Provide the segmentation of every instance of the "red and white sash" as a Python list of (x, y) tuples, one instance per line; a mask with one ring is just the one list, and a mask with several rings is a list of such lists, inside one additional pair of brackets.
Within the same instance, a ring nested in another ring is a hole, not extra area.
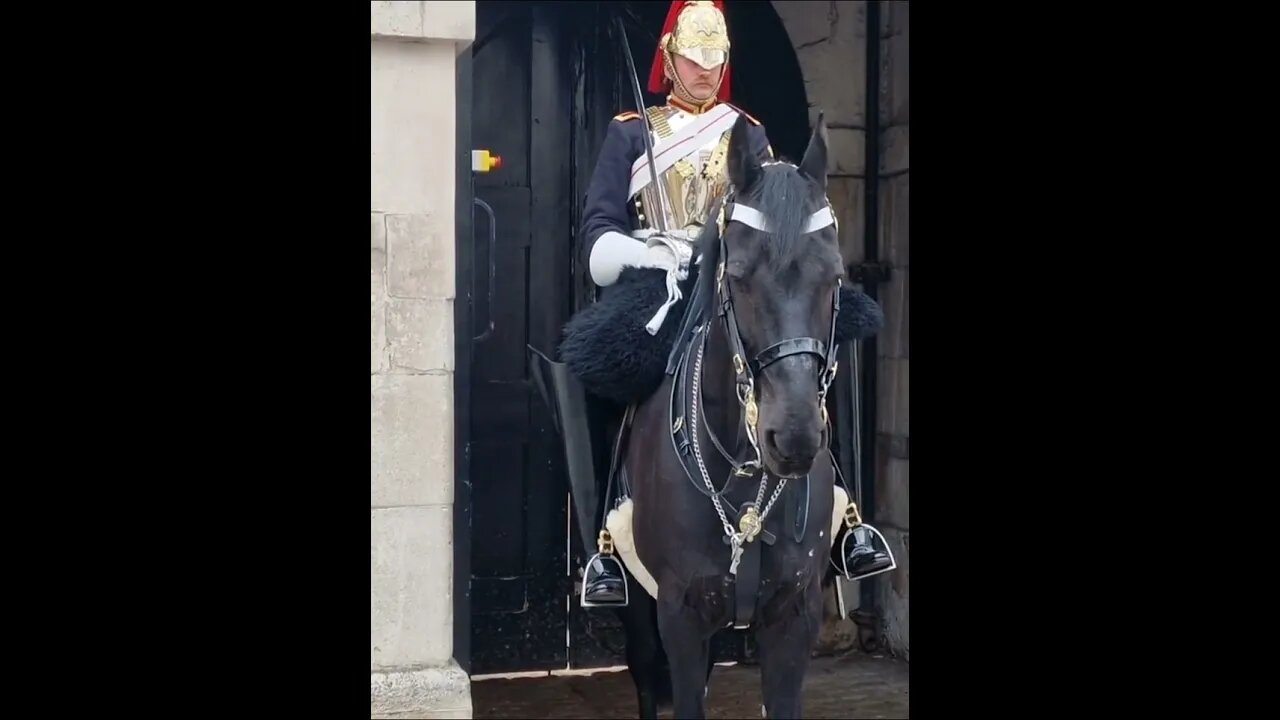
[[(729, 105), (721, 104), (697, 117), (670, 137), (655, 144), (653, 151), (656, 173), (659, 177), (677, 162), (710, 143), (732, 127), (739, 113)], [(631, 198), (652, 182), (652, 175), (649, 170), (647, 154), (643, 153), (632, 165), (629, 194)]]

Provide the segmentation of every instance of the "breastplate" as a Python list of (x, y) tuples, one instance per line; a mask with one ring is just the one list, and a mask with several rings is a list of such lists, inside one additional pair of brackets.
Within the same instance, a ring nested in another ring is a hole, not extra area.
[[(677, 162), (657, 178), (667, 201), (665, 216), (667, 229), (696, 232), (705, 222), (714, 202), (724, 194), (728, 185), (726, 161), (730, 132), (726, 131)], [(673, 133), (695, 117), (670, 106), (651, 107), (646, 110), (653, 133), (654, 152), (658, 152)], [(651, 183), (640, 191), (639, 198), (644, 228), (659, 228), (654, 218), (665, 205), (658, 200), (658, 188)]]

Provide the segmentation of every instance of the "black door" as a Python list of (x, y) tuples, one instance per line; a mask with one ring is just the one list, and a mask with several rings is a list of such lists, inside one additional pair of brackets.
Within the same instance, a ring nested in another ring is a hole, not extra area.
[[(559, 85), (562, 48), (550, 14), (536, 3), (478, 2), (472, 65), (471, 148), (488, 149), (502, 158), (502, 168), (474, 177), (474, 196), (492, 209), (496, 232), (490, 253), (490, 218), (483, 210), (474, 215), (475, 333), (470, 370), (471, 584), (471, 673), (560, 668), (566, 667), (566, 493), (562, 458), (548, 417), (530, 384), (526, 345), (551, 348), (568, 315), (572, 284), (569, 254), (569, 147), (568, 94)], [(487, 294), (489, 264), (494, 276), (492, 299)]]
[[(470, 668), (471, 674), (624, 665), (622, 629), (612, 611), (602, 609), (587, 611), (578, 606), (575, 582), (583, 560), (572, 518), (562, 452), (549, 415), (530, 379), (526, 344), (551, 354), (572, 311), (593, 299), (576, 235), (591, 169), (609, 122), (615, 114), (635, 107), (627, 71), (609, 22), (617, 11), (624, 15), (637, 67), (645, 77), (667, 3), (476, 2), (476, 39), (471, 49), (470, 147), (501, 155), (502, 168), (473, 176), (474, 197), (492, 209), (495, 231), (491, 250), (489, 213), (482, 207), (474, 214), (471, 262), (457, 265), (473, 274), (473, 326), (470, 369), (469, 472), (471, 481)], [(742, 639), (734, 634), (716, 639), (717, 660), (741, 659)], [(488, 294), (490, 263), (494, 278), (492, 298)]]

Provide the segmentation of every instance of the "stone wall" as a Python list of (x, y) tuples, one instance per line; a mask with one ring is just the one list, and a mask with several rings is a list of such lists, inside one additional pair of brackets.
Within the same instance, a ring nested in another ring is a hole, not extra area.
[(819, 112), (823, 112), (829, 135), (829, 196), (839, 221), (842, 250), (846, 263), (859, 262), (863, 259), (866, 97), (866, 26), (864, 1), (785, 0), (772, 3), (792, 43), (804, 79), (812, 126)]
[[(475, 2), (371, 2), (371, 717), (470, 718), (472, 713), (469, 679), (453, 659), (453, 389), (454, 216), (455, 58), (474, 38)], [(446, 182), (440, 182), (440, 168), (448, 169)]]
[(887, 537), (899, 567), (879, 582), (879, 603), (883, 613), (885, 640), (894, 652), (909, 659), (909, 182), (909, 1), (881, 3), (879, 115), (881, 126), (879, 212), (879, 257), (892, 265), (891, 281), (882, 286), (881, 300), (886, 314), (886, 327), (878, 344), (877, 498), (876, 523)]

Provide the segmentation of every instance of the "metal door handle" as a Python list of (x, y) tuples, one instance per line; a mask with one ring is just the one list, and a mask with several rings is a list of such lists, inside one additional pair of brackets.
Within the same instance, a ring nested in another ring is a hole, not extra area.
[(473, 342), (482, 342), (486, 340), (493, 334), (495, 325), (493, 317), (493, 301), (495, 281), (496, 253), (496, 217), (491, 207), (484, 201), (475, 196), (473, 203), (485, 211), (489, 218), (489, 246), (488, 269), (487, 298), (486, 306), (489, 317), (487, 328), (482, 334), (473, 337)]

